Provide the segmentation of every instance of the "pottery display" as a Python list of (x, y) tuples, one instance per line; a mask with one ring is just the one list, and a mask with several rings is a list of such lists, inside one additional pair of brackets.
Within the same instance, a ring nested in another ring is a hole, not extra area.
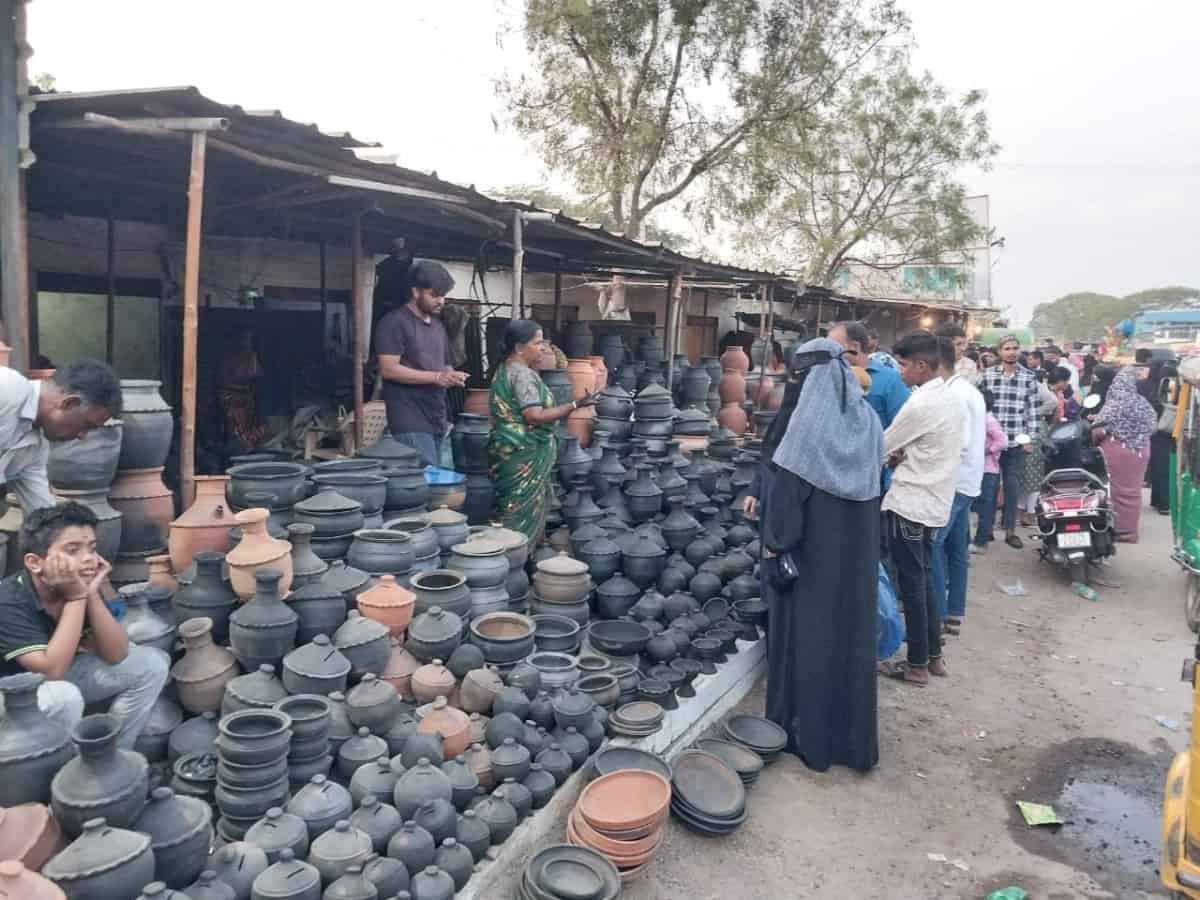
[(393, 574), (383, 574), (376, 586), (359, 594), (357, 600), (357, 608), (362, 615), (387, 626), (393, 639), (401, 639), (413, 616), (416, 596), (413, 592), (398, 584)]
[(351, 610), (343, 624), (338, 628), (333, 637), (334, 646), (351, 662), (351, 677), (360, 679), (366, 674), (383, 672), (391, 656), (390, 633), (387, 626), (363, 616), (356, 610)]
[[(259, 567), (254, 572), (256, 591), (252, 599), (230, 615), (230, 641), (233, 651), (244, 668), (249, 672), (265, 664), (278, 667), (285, 656), (295, 645), (298, 615), (281, 600), (281, 593), (285, 588), (283, 572), (269, 567)], [(235, 567), (231, 564), (231, 575)]]
[(227, 650), (214, 644), (212, 632), (213, 620), (205, 616), (185, 620), (177, 630), (184, 644), (185, 654), (171, 667), (171, 674), (176, 685), (181, 704), (192, 714), (219, 710), (225, 686), (239, 671), (236, 657)]
[(271, 537), (267, 531), (268, 510), (260, 508), (253, 508), (237, 513), (235, 519), (244, 532), (240, 543), (226, 554), (231, 587), (242, 600), (248, 600), (255, 595), (256, 589), (255, 573), (262, 569), (271, 569), (278, 573), (277, 597), (284, 597), (290, 591), (293, 574), (291, 554), (291, 545), (288, 541)]
[(65, 763), (51, 781), (51, 807), (62, 830), (69, 838), (81, 835), (85, 821), (101, 817), (112, 822), (114, 827), (130, 827), (137, 818), (148, 795), (148, 765), (144, 757), (133, 751), (119, 749), (116, 745), (120, 724), (116, 717), (108, 714), (84, 716), (72, 729), (71, 736), (79, 755)]
[(82, 823), (80, 836), (43, 867), (41, 875), (53, 882), (73, 900), (107, 900), (135, 897), (141, 888), (154, 880), (155, 863), (149, 835), (109, 825), (101, 816)]
[(163, 468), (159, 466), (154, 468), (120, 469), (109, 491), (108, 505), (122, 514), (120, 549), (121, 553), (139, 553), (160, 552), (167, 544), (168, 527), (175, 514), (173, 494), (162, 482)]

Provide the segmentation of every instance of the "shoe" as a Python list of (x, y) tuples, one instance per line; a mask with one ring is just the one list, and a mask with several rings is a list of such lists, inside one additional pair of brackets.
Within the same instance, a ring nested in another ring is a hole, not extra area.
[(1013, 534), (1006, 537), (1005, 542), (1007, 545), (1014, 549), (1023, 549), (1023, 541), (1018, 535)]
[(969, 553), (975, 555), (982, 555), (986, 554), (988, 548), (988, 544), (979, 544), (971, 543), (969, 546)]

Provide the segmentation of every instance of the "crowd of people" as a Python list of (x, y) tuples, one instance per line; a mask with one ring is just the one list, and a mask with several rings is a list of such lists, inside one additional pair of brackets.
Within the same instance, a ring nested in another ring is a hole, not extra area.
[[(1017, 551), (1026, 547), (1017, 525), (1033, 525), (1039, 486), (1044, 474), (1043, 444), (1054, 426), (1086, 415), (1109, 472), (1117, 541), (1137, 542), (1142, 490), (1158, 426), (1157, 389), (1168, 369), (1074, 365), (1056, 346), (1023, 352), (1017, 337), (1004, 337), (995, 348), (970, 348), (963, 327), (949, 322), (935, 334), (919, 330), (900, 339), (888, 355), (864, 324), (843, 321), (822, 337), (799, 346), (787, 361), (788, 383), (783, 406), (763, 441), (763, 464), (744, 509), (762, 520), (763, 592), (769, 603), (767, 716), (787, 730), (790, 750), (816, 771), (837, 763), (865, 772), (878, 762), (876, 695), (878, 674), (919, 689), (951, 674), (944, 652), (946, 636), (960, 634), (967, 608), (967, 578), (971, 555), (988, 552), (999, 508), (1005, 545)], [(878, 576), (891, 581), (903, 610), (906, 634), (904, 659), (879, 661), (875, 658)], [(1087, 390), (1101, 393), (1102, 405), (1085, 413), (1081, 399)]]

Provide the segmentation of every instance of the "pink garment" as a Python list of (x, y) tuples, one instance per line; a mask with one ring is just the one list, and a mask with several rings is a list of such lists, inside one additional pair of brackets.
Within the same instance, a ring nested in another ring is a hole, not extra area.
[(1115, 532), (1129, 542), (1137, 542), (1140, 511), (1143, 504), (1143, 482), (1150, 455), (1149, 447), (1132, 451), (1113, 438), (1108, 437), (1100, 444), (1110, 479), (1110, 489), (1115, 515)]
[(992, 413), (988, 413), (986, 419), (984, 473), (999, 473), (999, 458), (1001, 453), (1007, 447), (1008, 441), (1006, 433), (996, 418)]

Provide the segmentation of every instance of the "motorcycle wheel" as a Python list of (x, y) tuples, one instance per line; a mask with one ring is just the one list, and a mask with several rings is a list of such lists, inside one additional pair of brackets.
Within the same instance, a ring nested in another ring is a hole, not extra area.
[(1200, 575), (1188, 573), (1185, 603), (1185, 615), (1188, 627), (1194, 632), (1200, 633)]

